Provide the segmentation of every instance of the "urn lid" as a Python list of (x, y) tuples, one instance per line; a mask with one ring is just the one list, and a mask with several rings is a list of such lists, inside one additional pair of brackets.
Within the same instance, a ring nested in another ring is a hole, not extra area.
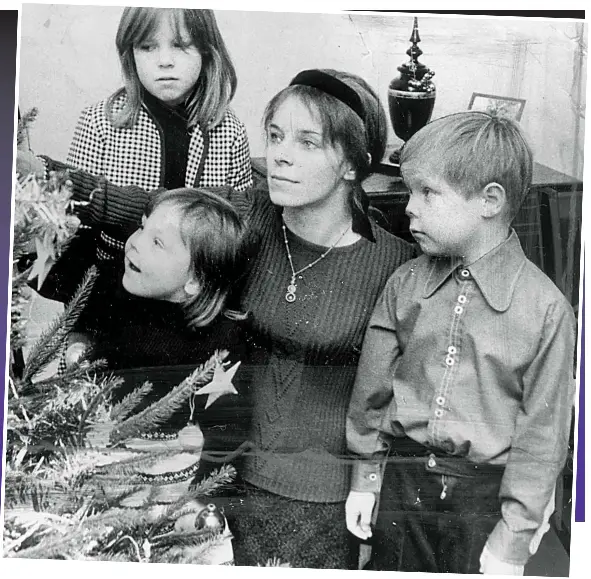
[[(421, 41), (418, 26), (418, 18), (414, 17), (413, 29), (410, 39), (411, 45), (406, 52), (410, 60), (397, 68), (401, 75), (393, 80), (390, 87), (400, 90), (406, 90), (410, 92), (435, 92), (435, 86), (432, 80), (435, 73), (424, 64), (417, 60), (424, 53), (417, 44)], [(401, 84), (405, 84), (404, 88)]]

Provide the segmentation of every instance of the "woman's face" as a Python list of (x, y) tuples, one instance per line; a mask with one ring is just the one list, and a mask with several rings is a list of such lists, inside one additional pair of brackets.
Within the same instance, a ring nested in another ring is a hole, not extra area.
[(158, 206), (148, 217), (144, 216), (141, 227), (129, 237), (125, 246), (125, 272), (123, 278), (123, 286), (129, 293), (142, 297), (174, 302), (183, 302), (187, 296), (185, 285), (193, 280), (191, 269), (191, 255), (181, 236), (181, 215), (174, 207), (165, 203)]
[(340, 195), (347, 194), (348, 188), (345, 177), (348, 173), (349, 165), (345, 160), (340, 146), (334, 147), (323, 138), (323, 129), (319, 116), (312, 111), (296, 96), (288, 96), (278, 109), (266, 128), (267, 143), (266, 154), (269, 190), (271, 199), (274, 204), (285, 207), (305, 207), (320, 206)]

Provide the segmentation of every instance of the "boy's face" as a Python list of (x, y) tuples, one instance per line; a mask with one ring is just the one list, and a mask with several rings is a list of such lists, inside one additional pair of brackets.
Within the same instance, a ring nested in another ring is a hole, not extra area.
[(142, 219), (142, 226), (128, 238), (125, 247), (125, 272), (123, 278), (123, 286), (129, 293), (142, 297), (174, 302), (183, 302), (187, 296), (185, 289), (186, 284), (192, 280), (190, 252), (180, 235), (181, 227), (181, 215), (174, 207), (164, 203), (156, 208), (149, 216)]
[(410, 219), (410, 231), (424, 253), (435, 256), (463, 256), (466, 265), (478, 258), (481, 244), (483, 220), (482, 216), (483, 200), (479, 191), (469, 196), (448, 183), (441, 177), (437, 176), (436, 171), (428, 167), (420, 168), (411, 166), (402, 167), (403, 178), (411, 192), (406, 211)]

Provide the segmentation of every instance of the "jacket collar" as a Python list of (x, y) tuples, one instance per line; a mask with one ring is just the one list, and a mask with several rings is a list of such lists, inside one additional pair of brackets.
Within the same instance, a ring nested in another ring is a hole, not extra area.
[(454, 271), (461, 269), (467, 269), (470, 275), (475, 281), (489, 306), (495, 310), (501, 312), (505, 311), (509, 308), (518, 278), (527, 260), (517, 235), (513, 229), (508, 238), (472, 264), (466, 268), (461, 268), (462, 262), (461, 258), (432, 258), (432, 263), (424, 291), (424, 299), (432, 296)]

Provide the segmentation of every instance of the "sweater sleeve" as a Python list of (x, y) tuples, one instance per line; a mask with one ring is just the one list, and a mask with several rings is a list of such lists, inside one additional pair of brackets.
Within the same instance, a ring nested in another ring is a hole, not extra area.
[[(153, 196), (166, 190), (162, 188), (148, 191), (136, 186), (118, 186), (109, 182), (104, 178), (76, 168), (68, 164), (57, 161), (45, 156), (41, 156), (49, 172), (67, 172), (67, 177), (72, 183), (73, 194), (72, 199), (79, 204), (77, 214), (85, 225), (108, 226), (127, 230), (131, 226), (140, 223), (147, 204)], [(230, 187), (208, 188), (232, 203), (243, 218), (248, 220), (267, 193), (261, 191), (246, 189), (242, 191)]]
[(526, 563), (529, 557), (530, 542), (536, 530), (543, 522), (545, 508), (549, 501), (566, 458), (574, 398), (575, 384), (573, 377), (573, 365), (576, 332), (573, 313), (565, 298), (550, 306), (544, 321), (543, 332), (535, 357), (523, 377), (523, 403), (515, 424), (515, 430), (500, 490), (502, 517), (488, 538), (487, 546), (494, 556), (505, 562), (521, 565)]
[(392, 372), (400, 354), (400, 349), (396, 333), (394, 312), (396, 300), (397, 280), (395, 275), (390, 278), (377, 302), (366, 331), (347, 417), (346, 429), (348, 449), (360, 459), (353, 462), (351, 490), (374, 492), (379, 492), (381, 485), (381, 472), (380, 465), (387, 453), (389, 444), (380, 433), (380, 426), (393, 398), (392, 383)]
[(77, 214), (85, 225), (94, 225), (120, 227), (125, 229), (140, 222), (146, 206), (152, 196), (165, 189), (159, 189), (148, 191), (136, 186), (117, 186), (109, 182), (105, 178), (52, 159), (46, 156), (42, 156), (48, 172), (67, 172), (67, 177), (72, 183), (73, 194), (72, 200), (79, 204)]

